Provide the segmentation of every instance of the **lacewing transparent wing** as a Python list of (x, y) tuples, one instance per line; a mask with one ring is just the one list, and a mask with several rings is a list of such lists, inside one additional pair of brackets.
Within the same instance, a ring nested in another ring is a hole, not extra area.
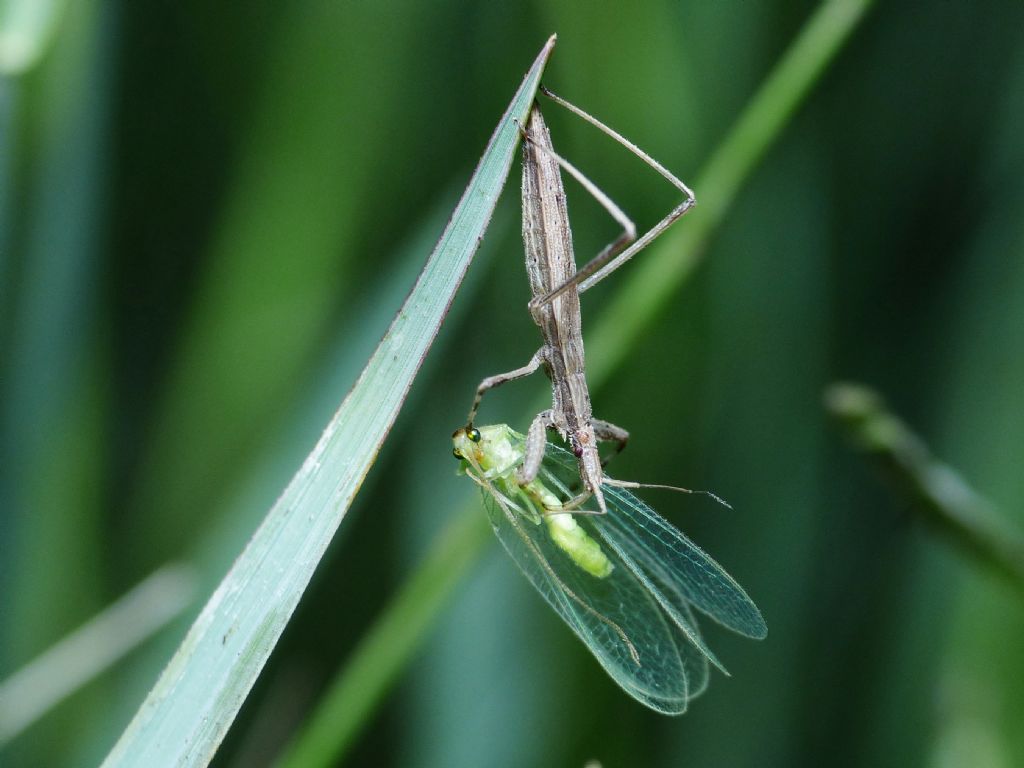
[(534, 586), (591, 651), (610, 676), (629, 694), (652, 709), (669, 714), (684, 713), (691, 695), (689, 683), (690, 677), (707, 678), (707, 661), (700, 654), (688, 652), (688, 642), (668, 620), (651, 594), (622, 561), (611, 555), (614, 568), (609, 576), (599, 579), (580, 569), (568, 555), (554, 545), (543, 526), (509, 514), (495, 497), (485, 494), (485, 506), (495, 532), (502, 544)]
[(578, 555), (555, 543), (543, 516), (535, 514), (537, 503), (545, 504), (544, 514), (551, 514), (553, 497), (566, 500), (574, 496), (566, 484), (575, 482), (575, 456), (548, 443), (540, 479), (522, 486), (514, 476), (523, 455), (523, 436), (502, 425), (480, 428), (476, 441), (468, 442), (463, 429), (456, 433), (456, 454), (463, 458), (472, 453), (463, 465), (483, 489), (485, 507), (497, 537), (528, 579), (584, 643), (607, 672), (626, 692), (651, 709), (667, 714), (682, 714), (690, 700), (706, 690), (711, 662), (725, 671), (701, 637), (693, 607), (720, 623), (750, 637), (763, 638), (767, 630), (759, 611), (743, 590), (717, 563), (636, 497), (624, 489), (604, 486), (608, 515), (573, 514), (573, 518), (611, 562), (610, 572), (599, 577), (580, 566)]
[[(682, 598), (703, 613), (729, 629), (753, 639), (763, 639), (767, 634), (767, 627), (758, 609), (742, 587), (714, 560), (675, 527), (633, 494), (624, 489), (605, 485), (605, 494), (616, 498), (616, 513), (605, 516), (592, 516), (593, 527), (617, 549), (625, 549), (647, 576), (653, 577), (659, 572)], [(574, 456), (549, 442), (545, 451), (545, 463), (564, 475), (575, 466)]]

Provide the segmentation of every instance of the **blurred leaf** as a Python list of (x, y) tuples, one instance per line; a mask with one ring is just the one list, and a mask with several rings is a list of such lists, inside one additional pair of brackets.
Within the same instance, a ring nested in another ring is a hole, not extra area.
[(29, 70), (43, 55), (67, 4), (67, 0), (0, 0), (0, 76), (16, 76)]
[[(112, 75), (103, 54), (111, 32), (107, 17), (98, 4), (88, 0), (68, 7), (67, 22), (58, 26), (53, 49), (32, 72), (16, 79), (0, 77), (0, 108), (6, 111), (0, 131), (0, 171), (6, 173), (0, 200), (0, 255), (0, 447), (0, 535), (4, 542), (0, 563), (0, 668), (12, 672), (81, 622), (105, 603), (102, 562), (103, 479), (108, 468), (109, 359), (96, 287), (102, 273), (104, 252), (98, 220), (104, 210), (107, 174), (109, 123), (106, 110)], [(71, 739), (19, 739), (4, 757), (49, 765), (67, 760), (75, 745)], [(79, 699), (83, 706), (64, 709), (51, 723), (56, 730), (70, 734), (91, 724), (99, 688)]]
[(126, 594), (31, 662), (0, 682), (0, 747), (15, 737), (37, 719), (88, 683), (179, 616), (193, 600), (196, 583), (194, 571), (184, 564), (170, 564), (152, 574)]
[[(380, 132), (403, 109), (396, 92), (379, 87), (392, 70), (403, 73), (420, 64), (411, 45), (416, 29), (416, 9), (411, 4), (385, 9), (375, 3), (326, 3), (314, 0), (285, 6), (256, 71), (248, 75), (258, 91), (251, 112), (241, 123), (236, 152), (227, 159), (223, 194), (210, 196), (215, 207), (208, 239), (193, 246), (204, 250), (197, 284), (174, 338), (167, 373), (159, 380), (149, 429), (143, 434), (130, 511), (138, 536), (126, 566), (143, 569), (177, 555), (190, 543), (187, 533), (217, 506), (222, 487), (233, 480), (284, 401), (299, 387), (343, 307), (355, 300), (361, 290), (362, 238), (374, 226), (373, 199), (383, 158), (364, 147), (367, 137)], [(148, 258), (168, 271), (183, 260), (179, 220), (170, 218), (166, 240), (149, 246)], [(387, 47), (364, 30), (382, 15), (394, 16)], [(175, 122), (167, 120), (150, 130), (174, 131)], [(149, 205), (178, 204), (160, 198)], [(143, 229), (135, 237), (154, 238)], [(150, 83), (139, 86), (148, 94)]]

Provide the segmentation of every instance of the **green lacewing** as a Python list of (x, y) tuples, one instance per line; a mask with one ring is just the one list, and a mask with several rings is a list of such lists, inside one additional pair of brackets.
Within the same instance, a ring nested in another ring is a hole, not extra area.
[(628, 490), (605, 483), (606, 514), (559, 510), (576, 495), (569, 489), (577, 475), (574, 455), (548, 442), (539, 474), (533, 480), (522, 481), (518, 474), (525, 456), (525, 436), (502, 424), (457, 430), (453, 436), (454, 451), (463, 472), (482, 488), (487, 513), (496, 535), (526, 577), (583, 642), (616, 683), (644, 705), (664, 714), (682, 714), (690, 700), (706, 690), (710, 664), (726, 671), (702, 638), (695, 615), (699, 612), (731, 630), (754, 639), (764, 639), (768, 630), (759, 610), (740, 585), (705, 552)]

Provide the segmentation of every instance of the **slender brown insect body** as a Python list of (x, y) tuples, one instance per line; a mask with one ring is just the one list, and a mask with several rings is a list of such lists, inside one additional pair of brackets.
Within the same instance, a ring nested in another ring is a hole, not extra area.
[[(543, 365), (552, 383), (552, 408), (537, 415), (528, 429), (524, 461), (516, 474), (519, 483), (529, 483), (537, 476), (544, 454), (545, 430), (554, 427), (568, 444), (578, 460), (584, 491), (563, 508), (573, 510), (593, 495), (602, 514), (608, 512), (600, 485), (605, 480), (597, 440), (614, 441), (620, 451), (628, 439), (628, 431), (594, 418), (585, 373), (579, 293), (598, 282), (648, 244), (696, 203), (688, 187), (629, 141), (584, 112), (542, 88), (544, 94), (602, 130), (654, 168), (684, 193), (686, 199), (637, 241), (635, 227), (618, 206), (569, 163), (555, 153), (546, 124), (536, 103), (523, 130), (523, 171), (522, 184), (523, 232), (526, 266), (533, 297), (528, 305), (531, 316), (542, 332), (544, 344), (524, 367), (483, 379), (479, 387), (466, 424), (471, 428), (483, 394), (495, 386), (529, 375)], [(622, 234), (580, 270), (576, 269), (571, 232), (560, 168), (564, 168), (596, 199), (623, 228)]]
[[(579, 461), (581, 478), (587, 490), (595, 496), (602, 512), (606, 509), (600, 487), (602, 474), (596, 434), (592, 422), (592, 406), (585, 376), (584, 349), (582, 338), (580, 301), (576, 284), (572, 285), (546, 304), (530, 304), (531, 316), (542, 332), (545, 344), (538, 352), (552, 382), (553, 405), (551, 410), (538, 415), (533, 424), (556, 428)], [(537, 106), (530, 113), (523, 145), (522, 202), (523, 208), (523, 233), (527, 272), (533, 297), (541, 297), (572, 280), (577, 273), (564, 189), (558, 164), (547, 127)], [(531, 425), (531, 435), (537, 430)]]

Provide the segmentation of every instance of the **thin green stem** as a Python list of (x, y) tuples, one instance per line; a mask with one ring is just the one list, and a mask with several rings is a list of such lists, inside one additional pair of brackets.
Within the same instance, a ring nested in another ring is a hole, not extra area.
[(825, 395), (826, 408), (860, 450), (873, 459), (886, 475), (910, 501), (912, 510), (967, 555), (1003, 576), (1019, 590), (1024, 591), (1024, 534), (1012, 528), (985, 499), (976, 493), (953, 469), (934, 458), (923, 441), (886, 407), (882, 399), (875, 391), (857, 384), (841, 383), (830, 386)]
[[(701, 203), (694, 215), (658, 243), (633, 270), (592, 337), (594, 348), (602, 351), (587, 373), (592, 389), (601, 385), (621, 366), (629, 351), (692, 272), (706, 244), (758, 162), (777, 139), (819, 77), (866, 14), (872, 0), (831, 0), (818, 9), (742, 114), (731, 132), (713, 155), (695, 187)], [(459, 581), (435, 566), (445, 556), (454, 560), (446, 567), (463, 574), (482, 552), (489, 537), (466, 536), (457, 538), (453, 557), (451, 535), (446, 533), (441, 536), (400, 594), (388, 605), (353, 658), (332, 682), (322, 703), (280, 765), (292, 768), (335, 764), (405, 662)], [(479, 502), (474, 500), (461, 515), (480, 518)], [(414, 592), (427, 608), (408, 602)], [(371, 671), (366, 668), (370, 662), (378, 666)]]

